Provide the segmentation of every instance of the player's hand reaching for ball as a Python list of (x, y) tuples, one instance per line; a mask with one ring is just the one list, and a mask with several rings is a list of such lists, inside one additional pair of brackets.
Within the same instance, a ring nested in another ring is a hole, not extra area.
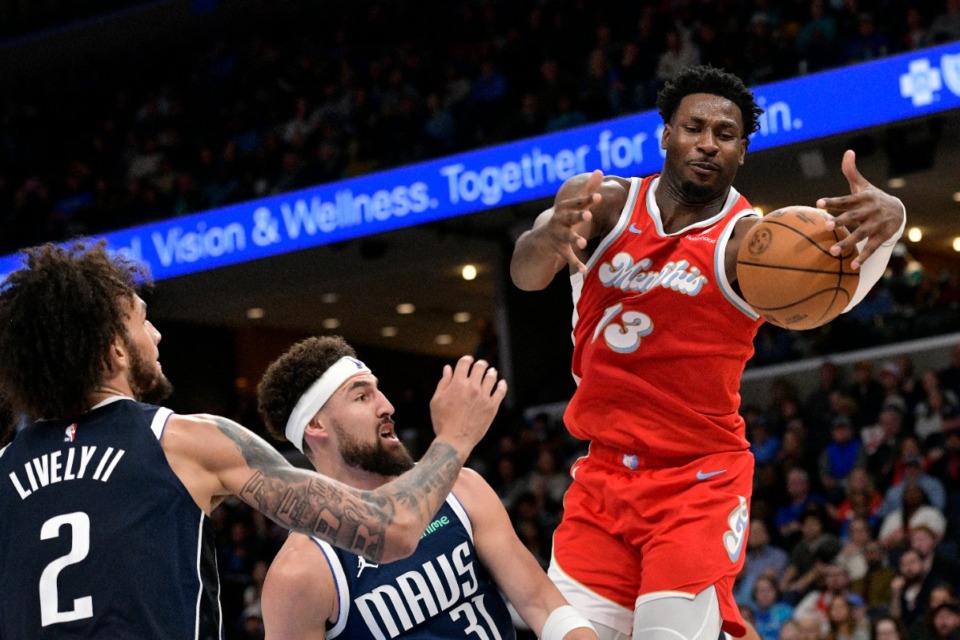
[(834, 214), (835, 218), (827, 226), (831, 229), (835, 226), (844, 226), (851, 230), (851, 234), (830, 248), (831, 254), (836, 256), (865, 239), (866, 243), (851, 263), (852, 268), (857, 269), (884, 243), (893, 238), (904, 222), (905, 210), (900, 200), (873, 185), (862, 176), (856, 166), (855, 152), (847, 150), (843, 157), (841, 169), (849, 184), (851, 193), (847, 196), (820, 198), (815, 205), (819, 208), (825, 209)]

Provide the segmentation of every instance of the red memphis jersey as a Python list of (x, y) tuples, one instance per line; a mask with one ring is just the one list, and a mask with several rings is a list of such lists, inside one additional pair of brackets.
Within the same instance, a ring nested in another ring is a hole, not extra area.
[(762, 320), (734, 291), (724, 272), (724, 251), (737, 220), (756, 214), (745, 198), (732, 188), (719, 214), (672, 234), (665, 234), (654, 195), (659, 176), (642, 179), (632, 178), (629, 196), (615, 228), (602, 240), (587, 265), (587, 273), (571, 275), (574, 301), (572, 371), (579, 385), (564, 415), (567, 428), (578, 438), (598, 441), (629, 453), (655, 458), (687, 459), (713, 453), (748, 449), (743, 420), (739, 414), (741, 374), (753, 351), (753, 339)]

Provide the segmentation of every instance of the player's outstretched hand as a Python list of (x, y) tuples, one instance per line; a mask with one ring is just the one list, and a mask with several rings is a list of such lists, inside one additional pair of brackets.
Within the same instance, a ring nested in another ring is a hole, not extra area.
[(849, 184), (851, 192), (848, 196), (821, 198), (817, 201), (816, 207), (830, 211), (836, 218), (826, 224), (829, 230), (840, 224), (851, 230), (850, 235), (833, 246), (830, 251), (832, 255), (839, 255), (849, 247), (854, 247), (860, 240), (867, 239), (866, 243), (856, 258), (851, 262), (851, 268), (858, 269), (875, 250), (894, 236), (900, 228), (905, 215), (905, 210), (900, 200), (873, 185), (862, 176), (856, 166), (855, 151), (847, 150), (843, 157), (841, 169)]
[(449, 442), (466, 457), (488, 430), (507, 391), (506, 380), (498, 380), (497, 371), (484, 360), (476, 360), (470, 356), (462, 356), (454, 366), (446, 365), (430, 404), (432, 420), (437, 438)]
[(557, 195), (552, 215), (542, 230), (544, 246), (582, 273), (586, 273), (586, 268), (577, 255), (575, 248), (585, 249), (588, 241), (574, 229), (580, 224), (592, 220), (593, 214), (591, 209), (601, 201), (600, 187), (603, 180), (603, 173), (599, 170), (594, 170), (582, 184), (567, 183)]

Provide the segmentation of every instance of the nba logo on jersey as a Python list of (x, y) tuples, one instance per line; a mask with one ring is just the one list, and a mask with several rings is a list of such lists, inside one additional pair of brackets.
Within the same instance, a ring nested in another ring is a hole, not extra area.
[(65, 430), (64, 442), (74, 442), (76, 435), (77, 423), (71, 423)]

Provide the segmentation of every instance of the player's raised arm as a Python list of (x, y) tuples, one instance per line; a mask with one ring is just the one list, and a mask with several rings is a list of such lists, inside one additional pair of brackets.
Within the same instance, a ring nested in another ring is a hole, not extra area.
[(453, 369), (447, 365), (430, 406), (437, 438), (414, 469), (374, 491), (361, 491), (313, 472), (296, 468), (260, 437), (226, 418), (211, 416), (175, 416), (170, 419), (161, 441), (171, 465), (187, 486), (200, 506), (209, 514), (224, 496), (234, 494), (276, 522), (295, 531), (317, 537), (376, 562), (395, 560), (409, 555), (416, 547), (419, 537), (451, 489), (466, 458), (488, 428), (506, 392), (506, 385), (486, 363), (464, 356)]
[(531, 229), (523, 233), (517, 241), (511, 263), (511, 277), (516, 286), (524, 290), (539, 290), (547, 287), (558, 271), (566, 265), (583, 272), (585, 268), (583, 261), (588, 240), (596, 235), (595, 211), (602, 202), (600, 190), (604, 175), (598, 170), (588, 174), (581, 174), (567, 180), (556, 195), (554, 205), (540, 214)]

